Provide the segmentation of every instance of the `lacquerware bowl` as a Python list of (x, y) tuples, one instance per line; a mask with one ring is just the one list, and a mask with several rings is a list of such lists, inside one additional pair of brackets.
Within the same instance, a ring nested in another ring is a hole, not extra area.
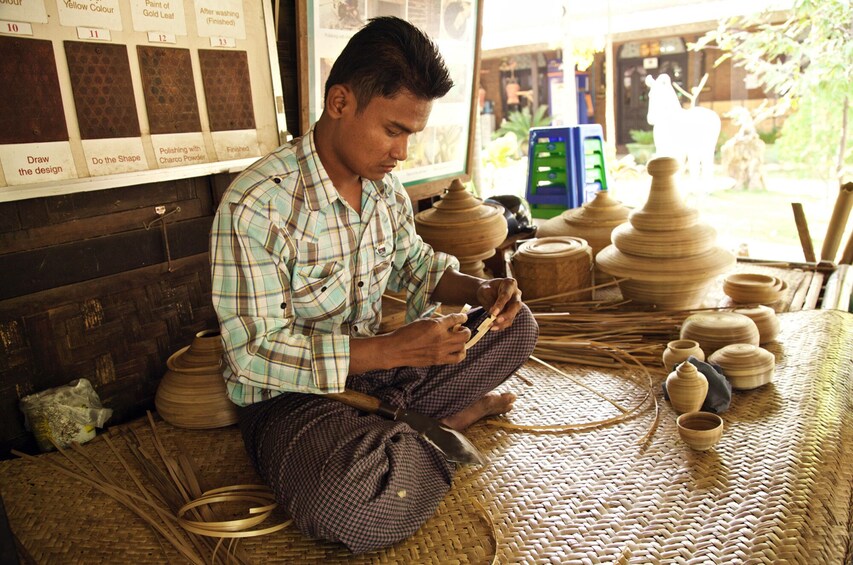
[(705, 451), (711, 448), (717, 444), (721, 438), (723, 429), (723, 419), (718, 415), (710, 412), (698, 411), (685, 413), (679, 416), (676, 421), (679, 435), (683, 442), (693, 449), (699, 451)]
[(757, 388), (771, 382), (775, 371), (775, 358), (772, 353), (760, 347), (750, 344), (732, 344), (720, 349), (709, 356), (707, 361), (718, 365), (722, 368), (724, 376), (730, 381), (733, 389), (746, 390)]
[(721, 311), (695, 313), (687, 317), (681, 326), (680, 338), (693, 340), (698, 342), (707, 358), (715, 351), (727, 345), (738, 343), (747, 343), (755, 345), (759, 345), (760, 334), (755, 322), (747, 316), (738, 313)]
[(761, 345), (775, 341), (780, 329), (780, 323), (774, 308), (761, 304), (755, 307), (737, 308), (732, 311), (744, 315), (753, 320), (757, 327), (759, 332), (759, 344)]

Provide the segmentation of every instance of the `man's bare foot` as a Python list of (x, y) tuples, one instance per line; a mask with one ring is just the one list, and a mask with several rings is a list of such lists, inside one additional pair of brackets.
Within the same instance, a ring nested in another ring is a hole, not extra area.
[(458, 431), (462, 431), (474, 423), (486, 416), (502, 414), (509, 412), (513, 408), (513, 404), (516, 399), (516, 395), (510, 392), (502, 393), (498, 393), (493, 391), (488, 393), (461, 411), (453, 415), (443, 419), (442, 422), (449, 427)]

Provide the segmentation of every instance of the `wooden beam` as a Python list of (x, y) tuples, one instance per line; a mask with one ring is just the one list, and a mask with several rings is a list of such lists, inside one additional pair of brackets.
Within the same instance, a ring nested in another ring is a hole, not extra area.
[(803, 208), (802, 203), (791, 203), (797, 229), (806, 262), (816, 262), (816, 258), (812, 241)]

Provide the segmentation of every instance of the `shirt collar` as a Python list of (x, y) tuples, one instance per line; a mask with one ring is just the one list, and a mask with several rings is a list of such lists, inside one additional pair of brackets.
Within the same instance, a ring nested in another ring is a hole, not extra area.
[[(298, 140), (295, 146), (295, 151), (301, 176), (303, 180), (305, 189), (305, 200), (310, 210), (318, 211), (340, 199), (339, 195), (327, 173), (317, 153), (314, 141), (314, 126), (308, 132)], [(385, 197), (387, 192), (392, 190), (392, 181), (387, 174), (384, 179), (379, 181), (366, 181), (372, 188), (369, 192), (369, 196), (375, 200)]]

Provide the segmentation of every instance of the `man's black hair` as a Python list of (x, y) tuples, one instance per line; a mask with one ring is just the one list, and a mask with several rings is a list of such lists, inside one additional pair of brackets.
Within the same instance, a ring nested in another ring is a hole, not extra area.
[(330, 88), (337, 84), (349, 85), (357, 99), (357, 111), (362, 112), (372, 98), (379, 96), (391, 98), (404, 89), (419, 99), (433, 100), (443, 96), (454, 86), (445, 63), (435, 44), (421, 30), (404, 20), (394, 17), (378, 17), (372, 19), (351, 38), (333, 65), (326, 83), (324, 96), (328, 96)]

